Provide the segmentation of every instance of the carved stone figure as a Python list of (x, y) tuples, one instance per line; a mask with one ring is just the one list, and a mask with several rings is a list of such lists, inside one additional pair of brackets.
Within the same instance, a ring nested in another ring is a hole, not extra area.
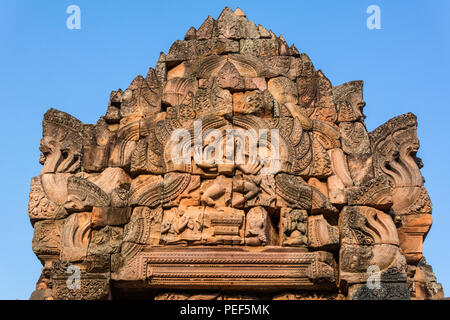
[(271, 223), (270, 218), (266, 210), (262, 207), (254, 207), (247, 212), (246, 220), (245, 237), (245, 241), (246, 245), (251, 246), (263, 246), (273, 244), (276, 236), (274, 233), (275, 231)]
[[(183, 40), (177, 40), (145, 76), (137, 76), (125, 90), (118, 89), (110, 94), (108, 109), (96, 124), (86, 124), (63, 112), (51, 109), (44, 114), (40, 162), (43, 166), (40, 175), (31, 179), (28, 213), (34, 228), (32, 248), (43, 265), (42, 274), (30, 299), (116, 299), (133, 297), (143, 299), (435, 299), (444, 297), (442, 289), (423, 255), (422, 244), (432, 224), (432, 205), (420, 171), (423, 164), (418, 157), (417, 120), (413, 114), (400, 115), (368, 133), (364, 121), (363, 81), (352, 81), (335, 87), (320, 70), (316, 69), (307, 55), (288, 45), (284, 38), (250, 21), (239, 8), (234, 11), (226, 7), (217, 19), (210, 17), (197, 29), (190, 27)], [(72, 291), (67, 284), (78, 271), (80, 288)], [(373, 291), (368, 284), (377, 275), (381, 285)]]
[(282, 241), (282, 245), (287, 246), (297, 246), (306, 245), (308, 240), (306, 235), (307, 231), (307, 214), (306, 210), (292, 209), (282, 209), (281, 213), (280, 222), (281, 226), (280, 229)]
[(168, 210), (164, 210), (162, 223), (161, 224), (161, 243), (166, 244), (201, 241), (201, 233), (203, 226), (203, 208), (190, 207), (186, 208), (175, 207)]

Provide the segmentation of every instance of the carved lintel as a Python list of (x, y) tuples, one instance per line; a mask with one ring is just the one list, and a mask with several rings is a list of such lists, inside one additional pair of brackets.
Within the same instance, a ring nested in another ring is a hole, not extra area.
[(260, 251), (249, 251), (239, 248), (178, 248), (154, 248), (146, 247), (138, 256), (133, 264), (125, 266), (138, 271), (135, 279), (146, 279), (141, 285), (148, 288), (193, 289), (218, 289), (243, 290), (248, 289), (277, 290), (281, 288), (291, 288), (305, 289), (314, 287), (333, 288), (335, 276), (334, 261), (332, 254), (325, 252), (307, 252), (303, 249), (271, 247)]

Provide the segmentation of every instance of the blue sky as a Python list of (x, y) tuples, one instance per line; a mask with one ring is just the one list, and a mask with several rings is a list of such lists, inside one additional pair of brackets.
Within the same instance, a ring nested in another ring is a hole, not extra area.
[[(422, 170), (433, 204), (433, 226), (424, 245), (424, 253), (449, 297), (450, 286), (450, 255), (446, 250), (449, 246), (450, 210), (449, 191), (450, 171), (447, 165), (450, 155), (449, 61), (450, 51), (449, 41), (450, 1), (444, 0), (424, 1), (409, 0), (399, 1), (364, 0), (344, 1), (202, 1), (90, 1), (86, 0), (30, 1), (0, 1), (0, 74), (1, 100), (3, 121), (0, 127), (0, 145), (3, 155), (0, 159), (0, 194), (2, 206), (0, 230), (0, 299), (28, 299), (40, 274), (41, 265), (31, 250), (32, 229), (27, 213), (27, 208), (30, 179), (40, 172), (38, 145), (41, 135), (41, 123), (44, 112), (51, 106), (69, 113), (86, 123), (94, 123), (105, 113), (110, 92), (119, 88), (125, 89), (136, 75), (147, 73), (148, 68), (154, 66), (161, 51), (167, 52), (173, 41), (183, 38), (190, 25), (198, 28), (209, 14), (216, 19), (226, 4), (233, 9), (240, 7), (250, 20), (284, 36), (290, 46), (293, 42), (299, 50), (308, 54), (317, 69), (321, 69), (334, 85), (353, 80), (365, 80), (364, 98), (367, 104), (365, 108), (367, 128), (371, 131), (392, 117), (411, 111), (419, 118), (418, 134), (421, 141), (419, 154), (425, 165)], [(66, 8), (74, 3), (81, 8), (81, 30), (66, 29)], [(366, 28), (367, 6), (377, 4), (381, 10), (381, 30), (370, 30)]]

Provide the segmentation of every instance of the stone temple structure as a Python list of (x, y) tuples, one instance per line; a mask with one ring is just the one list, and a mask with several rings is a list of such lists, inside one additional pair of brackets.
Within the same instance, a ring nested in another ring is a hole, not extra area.
[(443, 291), (422, 253), (422, 244), (432, 224), (432, 207), (420, 170), (422, 163), (418, 156), (417, 119), (411, 112), (392, 119), (369, 133), (364, 124), (363, 81), (355, 81), (333, 86), (323, 73), (315, 68), (308, 57), (269, 30), (248, 20), (240, 9), (225, 8), (217, 19), (208, 17), (198, 29), (190, 28), (183, 39), (175, 42), (145, 77), (137, 76), (127, 89), (112, 92), (106, 112), (95, 125), (86, 124), (61, 111), (50, 109), (44, 115), (40, 162), (43, 166), (41, 174), (32, 179), (28, 213), (34, 229), (33, 250), (44, 266), (31, 299), (409, 299), (443, 299)]

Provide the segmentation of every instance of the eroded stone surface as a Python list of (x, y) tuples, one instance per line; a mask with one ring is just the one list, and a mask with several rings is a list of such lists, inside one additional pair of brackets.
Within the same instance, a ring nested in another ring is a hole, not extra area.
[[(430, 228), (432, 207), (420, 170), (422, 163), (416, 156), (419, 145), (416, 132), (417, 120), (413, 114), (405, 114), (390, 120), (372, 132), (367, 132), (364, 121), (363, 81), (352, 81), (335, 87), (321, 71), (316, 69), (307, 55), (263, 27), (248, 20), (242, 10), (225, 8), (217, 20), (209, 16), (198, 29), (190, 27), (183, 40), (177, 40), (146, 75), (136, 77), (127, 89), (112, 91), (106, 113), (95, 125), (85, 124), (63, 112), (51, 108), (44, 116), (40, 161), (43, 167), (40, 175), (32, 179), (28, 212), (34, 228), (33, 249), (45, 268), (31, 299), (110, 299), (132, 289), (140, 290), (140, 298), (174, 299), (434, 299), (443, 297), (442, 289), (423, 257), (422, 244)], [(78, 290), (68, 288), (67, 281), (74, 270), (79, 270), (81, 284)], [(381, 285), (374, 289), (367, 285), (376, 275)], [(253, 151), (250, 141), (257, 141)], [(219, 292), (225, 285), (227, 293)]]

